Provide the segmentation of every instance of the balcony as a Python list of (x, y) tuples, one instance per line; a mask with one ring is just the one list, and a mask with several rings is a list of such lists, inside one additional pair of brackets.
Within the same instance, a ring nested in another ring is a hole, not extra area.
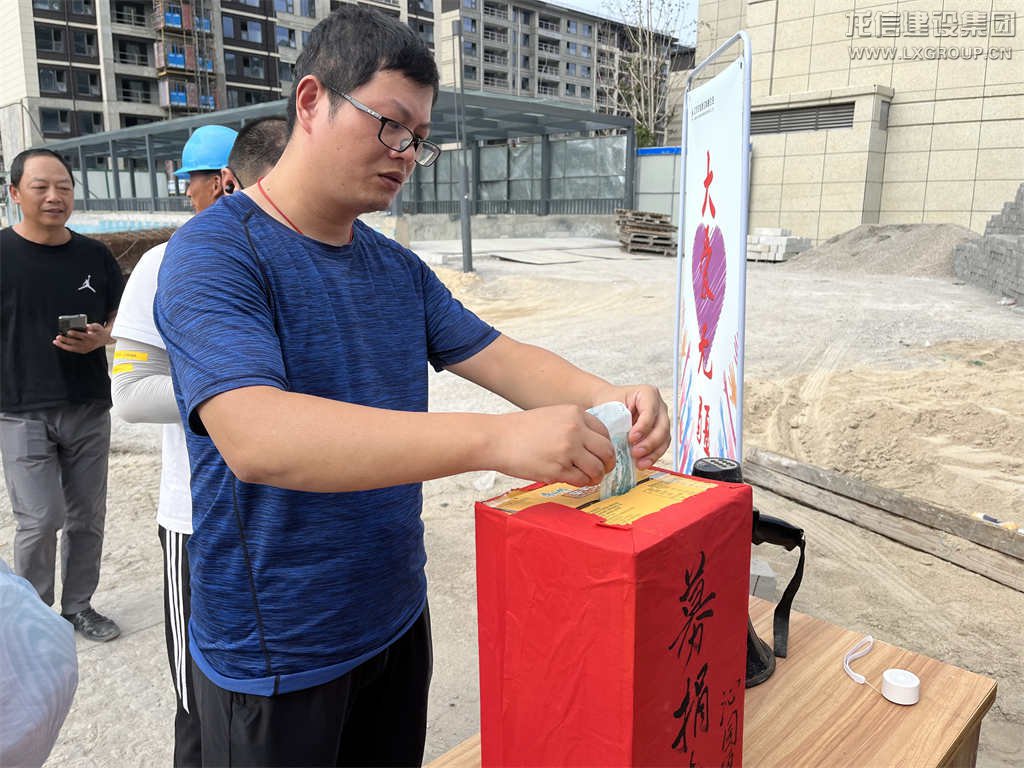
[(552, 43), (544, 41), (538, 41), (537, 48), (538, 52), (541, 53), (560, 54), (560, 46), (556, 43)]
[(120, 92), (120, 100), (126, 102), (145, 104), (149, 104), (153, 103), (153, 99), (152, 92), (148, 89), (123, 87)]
[(560, 23), (557, 21), (545, 19), (538, 19), (538, 29), (555, 32), (560, 32), (561, 28)]
[(557, 76), (559, 73), (559, 68), (555, 65), (543, 64), (537, 66), (537, 74), (543, 74)]
[(483, 86), (488, 87), (506, 90), (509, 88), (507, 77), (495, 74), (485, 74), (483, 80)]
[(147, 18), (145, 13), (134, 8), (129, 7), (116, 8), (113, 17), (113, 22), (119, 24), (135, 27), (148, 28)]
[(146, 67), (152, 66), (147, 52), (141, 51), (118, 50), (115, 55), (115, 63)]
[(508, 45), (508, 33), (504, 31), (485, 28), (483, 32), (483, 39), (489, 41)]
[(504, 7), (498, 8), (485, 5), (483, 9), (483, 16), (489, 19), (495, 19), (505, 22), (509, 22), (509, 16), (508, 9)]
[(507, 67), (509, 62), (507, 55), (506, 55), (485, 51), (483, 58), (484, 63), (494, 64)]
[(545, 95), (558, 96), (558, 85), (542, 84), (538, 84), (537, 89), (538, 95)]

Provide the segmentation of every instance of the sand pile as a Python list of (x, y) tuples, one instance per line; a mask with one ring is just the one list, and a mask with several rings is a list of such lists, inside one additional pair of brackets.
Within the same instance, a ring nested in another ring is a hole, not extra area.
[(791, 262), (803, 269), (832, 272), (851, 272), (861, 274), (894, 274), (923, 277), (953, 277), (953, 249), (958, 243), (979, 239), (979, 235), (966, 228), (950, 224), (907, 224), (885, 225), (863, 224), (845, 233), (832, 237), (819, 245), (792, 258)]

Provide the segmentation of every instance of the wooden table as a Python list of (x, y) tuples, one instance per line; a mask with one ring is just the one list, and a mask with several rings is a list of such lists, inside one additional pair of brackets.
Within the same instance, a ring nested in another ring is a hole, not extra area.
[[(853, 668), (879, 689), (883, 670), (892, 667), (907, 669), (921, 678), (921, 699), (915, 706), (901, 706), (889, 702), (865, 685), (857, 685), (843, 672), (842, 657), (863, 635), (793, 611), (790, 626), (789, 658), (777, 660), (776, 672), (766, 683), (746, 691), (744, 721), (743, 764), (755, 768), (794, 768), (798, 766), (835, 768), (873, 766), (971, 768), (975, 765), (982, 718), (995, 700), (996, 683), (988, 678), (876, 640), (871, 653), (853, 663)], [(477, 734), (429, 764), (428, 768), (478, 768), (480, 764), (480, 738)], [(750, 611), (755, 627), (762, 638), (771, 638), (772, 604), (751, 596)]]

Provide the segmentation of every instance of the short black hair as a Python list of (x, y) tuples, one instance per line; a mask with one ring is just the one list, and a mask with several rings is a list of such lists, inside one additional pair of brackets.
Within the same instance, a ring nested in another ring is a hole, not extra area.
[(44, 148), (32, 148), (21, 151), (13, 160), (10, 167), (10, 182), (12, 186), (18, 187), (23, 175), (25, 162), (32, 157), (43, 156), (53, 157), (62, 163), (71, 178), (72, 187), (75, 184), (72, 169), (68, 162), (59, 154), (52, 150)]
[(247, 122), (238, 133), (233, 145), (227, 164), (241, 187), (247, 187), (251, 185), (278, 161), (288, 141), (290, 134), (287, 121), (284, 117), (269, 117)]
[[(288, 131), (294, 129), (296, 114), (296, 87), (305, 76), (313, 75), (331, 88), (346, 93), (368, 82), (379, 71), (395, 70), (417, 83), (433, 88), (435, 102), (439, 84), (439, 74), (432, 54), (427, 46), (408, 25), (378, 10), (345, 2), (314, 28), (294, 67), (294, 83), (287, 105)], [(329, 90), (331, 116), (342, 100), (333, 90)]]

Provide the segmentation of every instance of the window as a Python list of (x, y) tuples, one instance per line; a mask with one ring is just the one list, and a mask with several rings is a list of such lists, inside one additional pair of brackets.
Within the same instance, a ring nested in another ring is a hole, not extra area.
[(64, 45), (63, 31), (52, 27), (36, 27), (36, 47), (38, 52), (48, 52), (61, 53), (65, 50)]
[(577, 55), (577, 44), (574, 42), (566, 42), (566, 52), (571, 55)]
[(530, 64), (530, 57), (525, 55), (521, 57), (521, 66), (525, 68), (529, 68)]
[(73, 31), (73, 52), (76, 56), (91, 57), (95, 57), (97, 53), (96, 42), (96, 33), (77, 29)]
[(530, 79), (527, 77), (523, 77), (520, 84), (521, 90), (529, 91), (530, 86)]
[(522, 24), (527, 25), (531, 24), (532, 18), (532, 12), (521, 8), (515, 8), (515, 16)]
[(311, 31), (302, 31), (301, 36), (302, 46), (304, 47), (308, 45), (311, 37)]
[(523, 32), (521, 40), (521, 44), (524, 46), (530, 46), (530, 35)]
[(75, 83), (75, 92), (77, 96), (89, 97), (101, 95), (101, 91), (99, 74), (95, 72), (77, 71), (73, 71)]
[(478, 55), (478, 46), (476, 42), (471, 41), (467, 40), (463, 40), (463, 48), (464, 54), (470, 56), (474, 56), (474, 57)]
[(585, 58), (589, 58), (591, 55), (591, 46), (586, 44), (580, 44), (579, 49), (579, 55)]
[(293, 0), (275, 0), (275, 12), (282, 13), (294, 14), (294, 4)]
[(235, 31), (234, 18), (226, 15), (222, 17), (222, 22), (223, 36), (227, 38), (235, 38)]
[(68, 114), (68, 110), (63, 110), (40, 108), (40, 122), (43, 133), (70, 133), (70, 128)]
[(578, 22), (574, 20), (566, 20), (566, 31), (569, 33), (576, 34), (578, 31)]
[(576, 95), (576, 85), (572, 84), (565, 84), (565, 95), (575, 97)]
[(244, 55), (241, 58), (242, 76), (253, 79), (257, 79), (261, 80), (265, 78), (265, 63), (263, 57)]
[(225, 73), (229, 75), (237, 75), (237, 57), (235, 53), (227, 51), (225, 51), (224, 56)]
[(315, 5), (315, 0), (299, 0), (299, 15), (311, 18), (315, 18), (316, 14)]
[(88, 16), (95, 16), (95, 9), (93, 4), (93, 0), (71, 0), (71, 11), (73, 15)]
[(119, 40), (118, 45), (117, 56), (116, 60), (121, 63), (148, 66), (150, 59), (148, 53), (150, 44), (127, 40)]
[(582, 23), (580, 29), (580, 35), (587, 37), (591, 37), (593, 29), (591, 23)]
[(64, 5), (63, 0), (33, 0), (33, 8), (36, 10), (63, 13)]
[(576, 76), (577, 72), (577, 65), (574, 63), (566, 63), (565, 67), (565, 71), (567, 75), (572, 76)]
[(463, 18), (462, 21), (463, 28), (463, 32), (477, 32), (477, 20), (472, 18)]
[(124, 78), (121, 82), (121, 99), (124, 101), (140, 103), (149, 103), (151, 100), (149, 83), (144, 80)]
[(434, 43), (434, 29), (432, 23), (417, 21), (414, 27), (419, 38), (425, 42), (431, 45)]
[(276, 29), (277, 46), (295, 48), (296, 46), (296, 39), (295, 30), (286, 27), (278, 26)]
[(592, 75), (592, 70), (590, 65), (585, 65), (581, 64), (579, 67), (579, 76), (583, 78), (590, 78)]
[(102, 114), (95, 112), (78, 112), (76, 115), (76, 121), (79, 135), (102, 132), (103, 126)]
[(240, 20), (239, 31), (240, 29), (240, 39), (244, 41), (255, 43), (263, 43), (263, 26), (261, 22), (250, 20)]
[(63, 69), (57, 69), (49, 67), (39, 67), (39, 75), (40, 91), (51, 93), (67, 93), (67, 72)]
[(278, 60), (278, 78), (281, 83), (286, 83), (291, 82), (294, 78), (294, 64), (284, 61)]
[(464, 79), (469, 80), (476, 80), (478, 77), (478, 71), (476, 66), (471, 65), (467, 65), (463, 67)]
[(433, 11), (433, 0), (418, 0), (418, 3), (417, 3), (419, 10), (430, 13), (434, 12)]
[(590, 86), (581, 86), (580, 90), (580, 94), (581, 98), (587, 99), (591, 99), (592, 90)]
[(471, 9), (477, 9), (477, 0), (463, 0), (462, 4), (464, 8)]

